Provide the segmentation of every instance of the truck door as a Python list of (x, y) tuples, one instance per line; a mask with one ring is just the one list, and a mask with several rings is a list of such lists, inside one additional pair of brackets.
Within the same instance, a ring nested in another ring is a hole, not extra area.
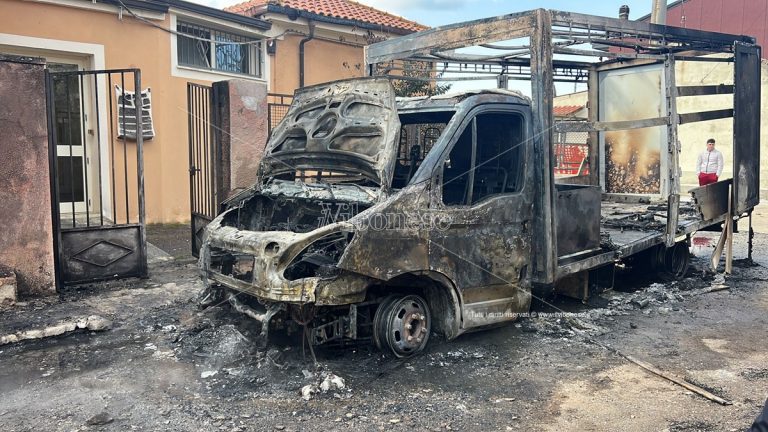
[(529, 129), (527, 112), (500, 107), (477, 110), (465, 119), (444, 151), (442, 167), (437, 168), (433, 181), (437, 194), (433, 195), (431, 206), (443, 213), (443, 224), (430, 228), (429, 241), (429, 259), (431, 268), (447, 275), (454, 280), (462, 296), (462, 328), (476, 327), (515, 319), (518, 313), (528, 312), (530, 305), (530, 285), (532, 194), (533, 187), (529, 174), (531, 152), (527, 149), (526, 140)]

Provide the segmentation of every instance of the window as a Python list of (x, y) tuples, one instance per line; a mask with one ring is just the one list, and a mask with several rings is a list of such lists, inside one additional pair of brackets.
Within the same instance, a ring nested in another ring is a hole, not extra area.
[(244, 74), (261, 77), (261, 44), (257, 39), (217, 30), (180, 21), (177, 24), (177, 60), (179, 65), (197, 68), (215, 70), (232, 73)]
[(410, 181), (426, 156), (437, 142), (455, 112), (449, 111), (444, 112), (432, 112), (400, 115), (401, 126), (399, 146), (393, 175), (392, 188), (399, 189), (407, 185)]
[(477, 116), (471, 120), (456, 142), (443, 166), (443, 202), (448, 205), (470, 205), (476, 203), (489, 196), (498, 194), (518, 192), (522, 186), (521, 166), (523, 151), (523, 137), (524, 125), (522, 116), (512, 113), (485, 113)]

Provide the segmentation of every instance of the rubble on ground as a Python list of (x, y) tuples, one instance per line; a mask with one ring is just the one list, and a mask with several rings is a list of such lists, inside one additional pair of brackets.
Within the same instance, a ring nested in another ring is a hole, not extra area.
[(346, 384), (344, 379), (332, 373), (327, 371), (320, 373), (312, 373), (305, 369), (302, 372), (306, 378), (315, 378), (315, 382), (303, 386), (300, 390), (300, 394), (304, 400), (310, 400), (313, 394), (332, 392), (336, 397), (340, 397), (340, 394), (336, 391), (347, 389)]
[(622, 291), (620, 286), (599, 295), (606, 302), (605, 306), (579, 310), (579, 313), (555, 313), (557, 317), (552, 317), (546, 312), (532, 312), (528, 318), (515, 325), (525, 332), (534, 332), (553, 338), (572, 338), (582, 331), (594, 337), (606, 332), (605, 328), (599, 324), (602, 320), (613, 321), (619, 316), (626, 316), (638, 311), (647, 316), (654, 314), (667, 315), (684, 310), (684, 303), (687, 297), (704, 294), (729, 288), (724, 274), (713, 274), (693, 268), (690, 277), (666, 283), (653, 283), (633, 291)]
[(8, 334), (0, 335), (0, 345), (18, 342), (23, 340), (38, 339), (62, 335), (68, 333), (78, 330), (101, 331), (110, 329), (112, 326), (112, 321), (97, 315), (92, 315), (85, 317), (78, 317), (60, 321), (52, 325), (18, 331)]

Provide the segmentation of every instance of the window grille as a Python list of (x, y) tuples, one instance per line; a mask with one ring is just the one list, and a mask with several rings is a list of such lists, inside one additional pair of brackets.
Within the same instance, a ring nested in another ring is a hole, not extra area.
[(256, 76), (261, 77), (261, 43), (256, 39), (180, 21), (177, 24), (177, 57), (178, 64), (183, 66)]

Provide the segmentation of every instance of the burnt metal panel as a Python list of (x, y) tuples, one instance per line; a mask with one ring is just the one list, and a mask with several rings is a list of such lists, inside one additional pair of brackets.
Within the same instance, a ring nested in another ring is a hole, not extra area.
[[(510, 40), (531, 35), (531, 30), (539, 24), (538, 16), (546, 14), (546, 25), (549, 31), (554, 26), (570, 29), (569, 34), (576, 37), (584, 32), (571, 30), (576, 29), (605, 34), (617, 34), (639, 39), (656, 41), (662, 44), (674, 45), (673, 49), (680, 51), (694, 49), (711, 52), (718, 52), (729, 49), (735, 39), (747, 43), (754, 43), (754, 38), (750, 37), (668, 26), (567, 12), (539, 9), (444, 26), (369, 45), (365, 49), (366, 64), (370, 65), (404, 58), (416, 55), (432, 54), (436, 52), (506, 40)], [(660, 50), (650, 44), (647, 48), (648, 53), (623, 53), (623, 57), (635, 57), (662, 58), (657, 54)], [(610, 51), (600, 52), (601, 56), (609, 56), (614, 53)], [(617, 42), (607, 38), (602, 43)], [(559, 51), (574, 49), (558, 47)]]
[(705, 221), (713, 220), (727, 214), (728, 208), (728, 193), (729, 187), (732, 183), (731, 179), (726, 179), (715, 183), (691, 189), (690, 192), (693, 198), (695, 207), (698, 210), (702, 220)]
[(557, 271), (557, 279), (560, 279), (568, 275), (586, 271), (617, 261), (619, 256), (616, 251), (609, 251), (592, 256), (579, 260), (570, 260), (566, 263), (558, 266)]
[[(533, 141), (534, 149), (534, 167), (552, 167), (552, 161), (553, 124), (552, 101), (554, 93), (552, 77), (552, 34), (550, 16), (545, 10), (540, 9), (536, 11), (536, 27), (531, 39), (531, 71), (533, 130), (539, 132), (535, 133)], [(533, 169), (534, 183), (540, 185), (541, 193), (534, 196), (534, 215), (533, 236), (539, 240), (540, 247), (533, 249), (533, 260), (534, 266), (533, 279), (534, 283), (549, 284), (554, 283), (557, 260), (557, 239), (555, 235), (555, 223), (554, 210), (555, 192), (554, 169)]]
[(741, 214), (759, 204), (760, 141), (761, 91), (761, 48), (758, 46), (735, 43), (735, 64), (734, 119), (733, 198), (734, 213)]
[(666, 176), (668, 184), (668, 188), (666, 234), (665, 242), (668, 248), (674, 246), (678, 229), (679, 203), (680, 199), (679, 194), (680, 190), (679, 171), (679, 152), (677, 102), (677, 89), (675, 71), (675, 60), (671, 53), (665, 63), (666, 109), (666, 113), (670, 121), (667, 127), (667, 152), (666, 159), (668, 162)]
[(199, 252), (203, 242), (203, 235), (206, 227), (214, 218), (204, 214), (193, 212), (191, 214), (191, 236), (192, 255), (195, 257), (199, 257)]
[(601, 192), (599, 186), (585, 186), (565, 184), (557, 184), (556, 215), (557, 253), (560, 257), (580, 252), (586, 252), (598, 248), (600, 243), (600, 212)]
[(453, 281), (463, 297), (463, 327), (467, 328), (510, 319), (509, 311), (516, 313), (528, 310), (529, 294), (528, 278), (532, 249), (531, 232), (527, 229), (530, 215), (523, 210), (529, 208), (533, 188), (527, 185), (522, 194), (498, 195), (472, 207), (458, 206), (448, 206), (441, 210), (447, 225), (429, 231), (428, 250), (429, 268), (447, 276)]
[(679, 114), (679, 124), (683, 124), (713, 120), (724, 118), (734, 117), (734, 109), (721, 109), (719, 110), (715, 110), (699, 112)]
[[(589, 68), (588, 83), (588, 101), (587, 106), (588, 112), (588, 121), (593, 123), (599, 120), (598, 115), (599, 111), (598, 107), (599, 103), (599, 86), (598, 73), (594, 65)], [(600, 185), (600, 168), (599, 157), (600, 153), (599, 134), (595, 130), (588, 133), (589, 154), (589, 176), (591, 185)]]
[(719, 85), (684, 86), (677, 86), (678, 97), (707, 95), (726, 94), (732, 94), (734, 91), (734, 85), (717, 84)]
[(364, 78), (329, 82), (297, 90), (287, 114), (275, 129), (267, 144), (260, 169), (264, 177), (278, 176), (302, 170), (344, 172), (349, 175), (362, 176), (377, 184), (388, 185), (392, 177), (393, 166), (390, 162), (393, 155), (387, 151), (389, 146), (396, 141), (400, 128), (397, 112), (395, 90), (389, 80), (384, 78)]
[(376, 43), (365, 47), (366, 64), (379, 63), (402, 58), (418, 54), (425, 54), (434, 49), (441, 51), (528, 36), (534, 26), (535, 11), (528, 11), (444, 26)]
[(561, 47), (556, 47), (552, 50), (556, 53), (561, 54), (581, 56), (602, 57), (610, 58), (635, 59), (660, 60), (666, 57), (665, 56), (656, 54), (642, 54), (636, 53), (616, 52), (578, 49)]
[(679, 218), (680, 194), (674, 193), (669, 195), (667, 203), (667, 218), (665, 238), (665, 243), (667, 247), (671, 247), (675, 245), (679, 228), (678, 224)]
[(620, 131), (634, 129), (639, 129), (658, 126), (667, 126), (670, 122), (669, 116), (634, 120), (618, 121), (593, 121), (588, 122), (578, 121), (561, 121), (555, 124), (555, 129), (558, 132), (581, 132)]
[(729, 45), (735, 40), (740, 40), (749, 43), (754, 43), (754, 37), (698, 30), (693, 28), (684, 28), (665, 25), (660, 25), (639, 21), (625, 20), (614, 18), (589, 15), (579, 13), (550, 10), (552, 21), (555, 25), (567, 26), (571, 28), (584, 29), (591, 29), (647, 35), (651, 35), (669, 42), (677, 42), (695, 44), (699, 44), (707, 48), (720, 45), (724, 47)]
[(125, 277), (139, 277), (143, 276), (141, 268), (143, 258), (141, 250), (142, 246), (142, 226), (138, 224), (126, 225), (68, 229), (61, 232), (60, 255), (61, 273), (65, 283), (69, 284)]

